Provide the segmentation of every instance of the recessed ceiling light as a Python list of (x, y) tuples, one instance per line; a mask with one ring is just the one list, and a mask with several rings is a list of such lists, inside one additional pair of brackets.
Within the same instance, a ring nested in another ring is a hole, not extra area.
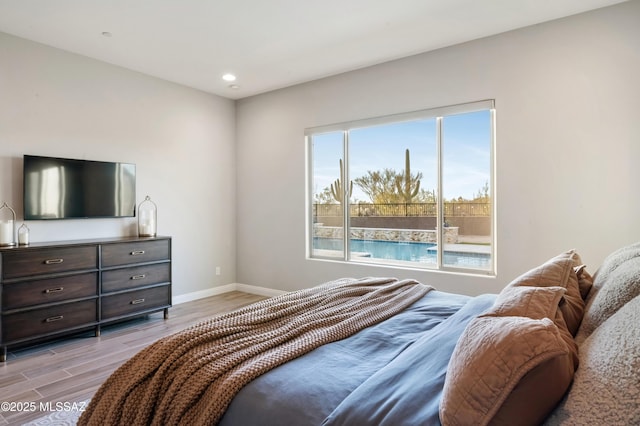
[(222, 76), (222, 79), (228, 82), (231, 82), (236, 80), (236, 76), (232, 74), (228, 73)]
[(228, 86), (229, 88), (234, 90), (239, 89), (240, 86), (236, 84), (232, 84)]
[(112, 33), (108, 31), (103, 31), (101, 34), (105, 37), (112, 37)]

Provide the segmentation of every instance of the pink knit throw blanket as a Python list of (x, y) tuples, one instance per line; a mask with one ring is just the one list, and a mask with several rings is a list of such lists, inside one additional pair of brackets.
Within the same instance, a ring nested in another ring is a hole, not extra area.
[(79, 425), (177, 425), (216, 424), (237, 392), (249, 382), (269, 370), (327, 343), (343, 339), (367, 327), (380, 322), (398, 313), (425, 295), (432, 287), (410, 280), (399, 280), (388, 278), (366, 278), (360, 279), (343, 279), (265, 300), (202, 322), (180, 332), (162, 339), (144, 349), (115, 371), (100, 388), (79, 420)]

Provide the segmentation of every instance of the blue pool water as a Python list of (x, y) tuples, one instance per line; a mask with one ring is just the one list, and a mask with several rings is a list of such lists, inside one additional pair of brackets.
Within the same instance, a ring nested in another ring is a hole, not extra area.
[[(435, 244), (431, 243), (401, 242), (351, 239), (350, 244), (350, 248), (351, 252), (366, 253), (366, 257), (380, 259), (407, 261), (435, 265), (436, 263), (436, 253)], [(443, 261), (445, 265), (479, 269), (489, 269), (490, 265), (490, 255), (482, 253), (469, 253), (463, 252), (445, 251), (443, 257)], [(343, 251), (342, 243), (342, 239), (321, 238), (315, 237), (313, 243), (314, 249)]]

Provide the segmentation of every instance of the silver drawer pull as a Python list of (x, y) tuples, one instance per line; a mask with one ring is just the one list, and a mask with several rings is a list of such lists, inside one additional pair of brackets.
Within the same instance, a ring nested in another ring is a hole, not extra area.
[(47, 294), (62, 292), (64, 289), (64, 287), (57, 287), (59, 288), (55, 288), (47, 289), (43, 292)]
[(130, 304), (134, 305), (143, 303), (146, 300), (143, 298), (139, 299), (136, 299), (131, 301)]
[(145, 251), (143, 250), (138, 250), (130, 252), (130, 255), (134, 256), (139, 255), (145, 254)]
[(49, 265), (55, 264), (59, 264), (63, 263), (63, 259), (61, 258), (57, 258), (59, 259), (48, 259), (44, 261), (44, 264)]
[(130, 277), (131, 280), (137, 280), (144, 279), (146, 276), (146, 274), (142, 274), (138, 275), (135, 275)]
[(63, 315), (59, 315), (59, 316), (50, 317), (45, 319), (45, 322), (49, 323), (52, 322), (58, 321), (63, 319), (64, 318)]

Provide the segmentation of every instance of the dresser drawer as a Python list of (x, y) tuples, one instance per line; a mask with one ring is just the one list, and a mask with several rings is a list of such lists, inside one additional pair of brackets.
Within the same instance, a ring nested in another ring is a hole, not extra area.
[(102, 246), (102, 266), (107, 267), (171, 259), (170, 258), (170, 244), (169, 240), (156, 240), (150, 241), (126, 243), (106, 244)]
[(97, 246), (85, 246), (36, 250), (31, 250), (27, 252), (7, 252), (2, 255), (2, 265), (3, 279), (7, 279), (32, 276), (36, 275), (70, 271), (97, 268)]
[(106, 296), (101, 297), (101, 310), (102, 320), (106, 320), (149, 310), (155, 308), (168, 307), (170, 302), (170, 285), (151, 288)]
[(152, 284), (162, 283), (170, 281), (170, 273), (171, 263), (167, 263), (136, 266), (126, 268), (109, 270), (102, 273), (102, 292), (104, 293), (135, 288)]
[(91, 296), (97, 296), (98, 276), (98, 272), (48, 279), (25, 281), (14, 283), (4, 284), (2, 295), (2, 309), (6, 310), (30, 306), (56, 302)]
[(3, 341), (13, 341), (65, 330), (84, 325), (91, 326), (97, 322), (97, 299), (88, 300), (64, 304), (52, 307), (37, 309), (3, 316)]

